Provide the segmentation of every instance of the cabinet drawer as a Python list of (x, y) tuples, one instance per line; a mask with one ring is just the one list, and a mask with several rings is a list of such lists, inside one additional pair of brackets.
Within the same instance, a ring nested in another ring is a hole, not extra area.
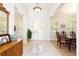
[(6, 56), (14, 56), (15, 55), (14, 52), (14, 46), (12, 47), (7, 50), (6, 51)]
[(6, 51), (5, 51), (1, 53), (0, 52), (0, 56), (6, 56)]

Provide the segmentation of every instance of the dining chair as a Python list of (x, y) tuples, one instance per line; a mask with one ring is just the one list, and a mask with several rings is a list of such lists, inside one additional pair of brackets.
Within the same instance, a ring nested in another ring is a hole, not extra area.
[(61, 41), (61, 37), (59, 32), (56, 32), (57, 41), (57, 45), (58, 47), (58, 43), (59, 45)]
[(61, 38), (60, 47), (60, 49), (62, 45), (65, 46), (63, 45), (68, 45), (66, 32), (64, 31), (61, 32)]
[(71, 31), (70, 33), (70, 37), (76, 38), (76, 34), (75, 31)]
[(70, 34), (71, 39), (71, 43), (72, 49), (73, 47), (76, 48), (76, 32), (75, 31), (71, 31)]

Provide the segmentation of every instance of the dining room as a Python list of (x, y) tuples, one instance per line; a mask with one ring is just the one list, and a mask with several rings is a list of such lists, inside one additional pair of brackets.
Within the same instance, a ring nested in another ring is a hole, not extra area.
[(77, 21), (76, 16), (76, 8), (75, 4), (62, 4), (59, 9), (56, 13), (55, 15), (50, 18), (51, 20), (51, 30), (52, 28), (51, 35), (52, 33), (56, 34), (54, 35), (53, 36), (54, 39), (51, 38), (50, 42), (55, 46), (57, 50), (59, 50), (61, 54), (66, 55), (76, 55), (76, 21), (77, 23), (76, 19)]

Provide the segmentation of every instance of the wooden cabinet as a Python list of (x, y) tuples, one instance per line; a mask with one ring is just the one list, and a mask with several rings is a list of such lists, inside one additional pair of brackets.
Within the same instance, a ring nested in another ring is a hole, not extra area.
[(23, 53), (23, 40), (18, 40), (20, 41), (14, 41), (5, 45), (1, 46), (0, 47), (0, 56), (21, 56)]
[(5, 51), (2, 53), (0, 53), (0, 56), (5, 56), (6, 55)]
[(14, 48), (12, 47), (10, 48), (4, 52), (6, 56), (13, 56), (14, 54)]
[[(20, 56), (23, 52), (23, 43), (19, 42), (20, 43), (16, 44), (17, 45), (13, 48), (15, 48), (15, 52), (17, 52), (15, 54), (16, 56)], [(19, 44), (19, 45), (18, 46), (18, 44)]]

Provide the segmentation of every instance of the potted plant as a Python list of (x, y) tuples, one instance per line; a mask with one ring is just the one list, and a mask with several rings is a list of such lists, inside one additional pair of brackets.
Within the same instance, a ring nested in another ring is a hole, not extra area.
[(31, 39), (32, 35), (32, 32), (29, 28), (27, 31), (27, 40), (29, 41)]

